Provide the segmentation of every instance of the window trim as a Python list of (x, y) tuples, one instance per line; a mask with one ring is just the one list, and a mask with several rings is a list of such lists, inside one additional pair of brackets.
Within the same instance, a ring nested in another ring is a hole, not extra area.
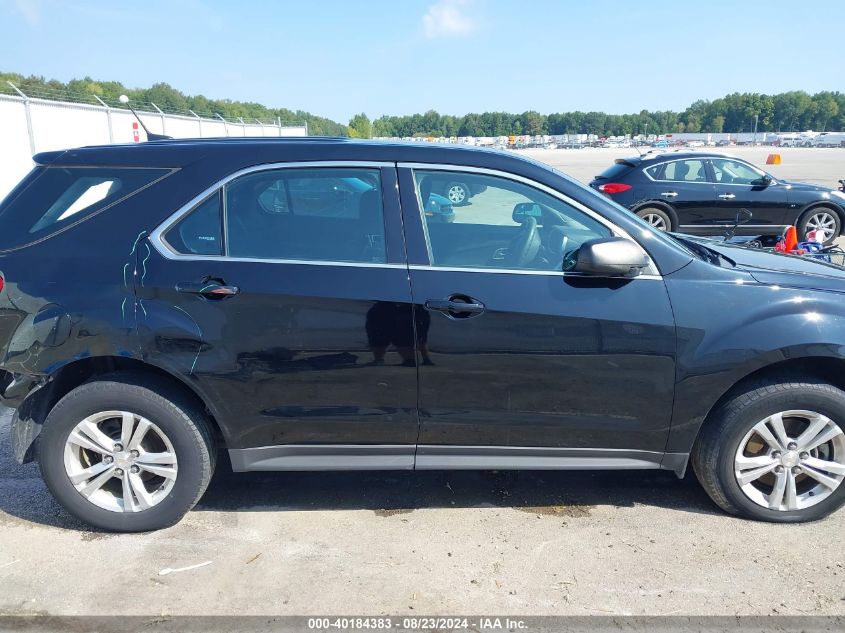
[[(377, 161), (302, 161), (294, 162), (270, 163), (252, 166), (236, 171), (217, 181), (187, 202), (152, 231), (149, 238), (155, 249), (166, 259), (186, 261), (223, 261), (282, 264), (376, 268), (407, 269), (407, 264), (318, 260), (275, 259), (261, 258), (233, 257), (228, 255), (227, 209), (225, 191), (220, 192), (229, 183), (243, 176), (258, 172), (302, 168), (357, 168), (372, 169), (395, 168), (395, 162)], [(216, 191), (222, 196), (222, 210), (224, 255), (203, 255), (178, 253), (164, 240), (164, 235), (185, 216), (189, 214)]]
[(712, 156), (708, 158), (709, 166), (712, 174), (713, 182), (717, 187), (728, 186), (753, 187), (758, 186), (748, 183), (722, 183), (716, 180), (714, 160), (723, 160), (730, 161), (746, 165), (754, 171), (759, 172), (763, 176), (769, 176), (772, 180), (772, 184), (779, 184), (778, 180), (774, 178), (769, 174), (763, 170), (746, 161), (734, 157), (726, 156)]
[(166, 236), (171, 230), (175, 230), (177, 225), (183, 220), (189, 217), (214, 196), (217, 196), (220, 213), (220, 219), (221, 255), (204, 255), (207, 257), (219, 257), (224, 256), (226, 252), (225, 213), (225, 203), (222, 188), (218, 188), (207, 195), (164, 232), (161, 237), (161, 242), (171, 251), (181, 256), (199, 256), (199, 254), (190, 254), (182, 253), (175, 248), (171, 243), (167, 241)]
[[(612, 235), (630, 240), (639, 246), (649, 260), (651, 272), (629, 278), (632, 280), (643, 279), (663, 279), (653, 259), (639, 241), (633, 238), (628, 232), (580, 202), (555, 189), (531, 179), (520, 175), (495, 169), (434, 163), (397, 162), (397, 168), (410, 170), (413, 174), (414, 170), (462, 172), (504, 178), (539, 190), (577, 209), (609, 229)], [(420, 216), (424, 238), (429, 255), (429, 264), (414, 264), (409, 266), (410, 270), (454, 272), (479, 272), (495, 274), (519, 274), (585, 278), (583, 274), (571, 271), (548, 271), (525, 269), (505, 269), (485, 267), (438, 266), (431, 264), (431, 248), (424, 216), (424, 211), (420, 206), (417, 188), (415, 187), (414, 196), (417, 201), (417, 212)]]
[[(695, 157), (679, 158), (651, 164), (641, 170), (644, 175), (653, 182), (663, 183), (709, 185), (718, 184), (711, 180), (711, 174), (707, 167), (712, 157), (703, 157)], [(677, 162), (687, 161), (688, 160), (697, 160), (701, 161), (704, 168), (706, 180), (702, 181), (695, 181), (658, 179), (651, 176), (647, 170), (657, 167), (664, 166), (663, 173), (665, 174), (666, 165)]]

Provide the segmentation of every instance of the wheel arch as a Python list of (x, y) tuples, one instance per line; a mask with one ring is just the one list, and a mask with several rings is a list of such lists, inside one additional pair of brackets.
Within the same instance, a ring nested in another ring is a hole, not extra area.
[(715, 415), (723, 405), (747, 389), (753, 384), (768, 380), (805, 380), (809, 377), (822, 380), (840, 389), (845, 391), (845, 358), (826, 357), (807, 357), (787, 359), (760, 367), (748, 373), (735, 382), (710, 406), (690, 442), (689, 449), (690, 453), (706, 427), (711, 423)]
[(138, 359), (120, 356), (94, 356), (79, 359), (63, 365), (50, 374), (42, 385), (27, 396), (17, 409), (12, 421), (12, 434), (16, 457), (21, 462), (32, 461), (36, 454), (39, 434), (48, 414), (58, 401), (73, 389), (95, 378), (117, 373), (155, 377), (166, 382), (204, 411), (215, 440), (219, 446), (226, 446), (226, 436), (219, 423), (219, 415), (208, 398), (203, 396), (193, 384), (165, 369)]

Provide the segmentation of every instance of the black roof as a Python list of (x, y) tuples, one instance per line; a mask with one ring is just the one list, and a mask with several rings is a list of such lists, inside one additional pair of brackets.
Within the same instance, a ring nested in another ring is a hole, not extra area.
[(677, 151), (650, 152), (640, 155), (617, 159), (616, 163), (625, 163), (633, 165), (645, 164), (653, 162), (662, 162), (667, 160), (671, 160), (691, 158), (733, 158), (730, 154), (710, 151), (686, 150), (675, 150)]
[(444, 163), (454, 162), (466, 165), (490, 166), (494, 163), (517, 161), (536, 165), (536, 162), (509, 152), (458, 145), (403, 141), (379, 141), (331, 137), (230, 137), (226, 138), (174, 139), (125, 144), (94, 146), (39, 153), (32, 159), (39, 165), (61, 165), (74, 166), (101, 165), (155, 167), (182, 167), (203, 159), (219, 158), (229, 163), (258, 164), (268, 162), (331, 160), (394, 161)]

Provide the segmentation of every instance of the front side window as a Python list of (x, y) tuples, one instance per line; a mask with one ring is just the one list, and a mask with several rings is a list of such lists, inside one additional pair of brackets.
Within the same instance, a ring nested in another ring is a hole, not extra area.
[(578, 248), (586, 241), (612, 236), (610, 229), (584, 212), (538, 189), (503, 177), (450, 171), (414, 170), (419, 205), (427, 211), (440, 183), (458, 181), (467, 184), (475, 194), (461, 206), (454, 207), (448, 221), (438, 221), (438, 217), (428, 212), (423, 213), (432, 266), (555, 271), (570, 270), (574, 265)]
[(740, 184), (751, 185), (764, 176), (764, 173), (756, 169), (745, 163), (739, 161), (726, 159), (711, 159), (716, 182), (723, 184)]
[(288, 260), (386, 263), (382, 193), (379, 169), (358, 168), (321, 168), (307, 169), (292, 168), (262, 171), (244, 176), (225, 186), (227, 253), (230, 257)]
[(645, 171), (655, 180), (678, 182), (706, 182), (707, 178), (704, 161), (700, 159), (690, 159), (686, 160), (679, 160), (653, 166)]

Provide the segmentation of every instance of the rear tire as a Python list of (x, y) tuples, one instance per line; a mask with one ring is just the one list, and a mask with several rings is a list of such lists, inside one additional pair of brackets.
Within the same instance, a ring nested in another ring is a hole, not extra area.
[(636, 215), (638, 216), (655, 228), (662, 231), (672, 231), (674, 230), (671, 218), (670, 217), (667, 212), (662, 209), (654, 207), (647, 207), (636, 211)]
[(54, 497), (72, 515), (99, 529), (117, 532), (140, 532), (161, 529), (177, 523), (199, 500), (209, 484), (215, 465), (214, 443), (203, 411), (166, 381), (146, 376), (115, 374), (81, 385), (62, 398), (49, 413), (39, 439), (39, 461), (43, 478)]
[(799, 241), (807, 241), (807, 233), (818, 228), (823, 228), (828, 236), (824, 242), (825, 245), (830, 245), (839, 237), (842, 227), (840, 218), (838, 213), (832, 208), (824, 206), (818, 206), (809, 210), (803, 214), (796, 225)]
[(468, 205), (472, 194), (468, 185), (462, 182), (449, 182), (445, 190), (444, 195), (450, 202), (454, 206), (464, 206)]
[[(845, 392), (820, 380), (782, 378), (781, 381), (759, 381), (750, 385), (716, 410), (705, 424), (693, 449), (692, 466), (702, 486), (716, 504), (729, 513), (767, 522), (793, 523), (819, 520), (845, 504), (845, 486), (842, 473), (823, 470), (828, 467), (845, 474)], [(828, 434), (830, 439), (811, 449), (812, 438), (820, 438)], [(802, 440), (805, 430), (813, 437)], [(811, 429), (814, 424), (818, 426), (818, 432)]]

